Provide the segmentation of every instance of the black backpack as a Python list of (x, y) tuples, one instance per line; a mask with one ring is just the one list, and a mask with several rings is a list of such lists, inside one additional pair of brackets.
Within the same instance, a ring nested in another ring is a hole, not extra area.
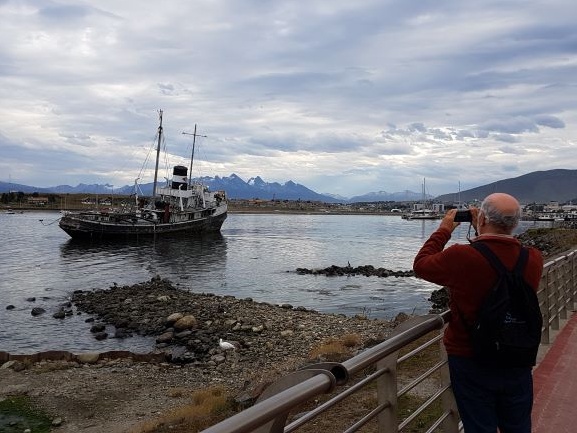
[(469, 324), (463, 319), (470, 336), (476, 359), (481, 363), (496, 367), (529, 367), (535, 365), (538, 348), (540, 343), (543, 320), (537, 296), (532, 287), (524, 281), (523, 272), (527, 264), (528, 250), (522, 246), (517, 263), (512, 271), (507, 270), (498, 258), (484, 242), (477, 241), (470, 244), (487, 259), (498, 275), (497, 281), (489, 294), (481, 305), (475, 324)]

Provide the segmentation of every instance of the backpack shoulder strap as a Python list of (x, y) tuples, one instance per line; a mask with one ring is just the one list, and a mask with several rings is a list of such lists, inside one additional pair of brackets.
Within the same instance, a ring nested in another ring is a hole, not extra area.
[(527, 263), (528, 259), (528, 249), (522, 246), (521, 248), (519, 257), (514, 269), (513, 272), (518, 273), (522, 275)]
[[(478, 251), (488, 260), (491, 265), (500, 276), (508, 271), (507, 270), (495, 253), (482, 241), (477, 241), (469, 244)], [(527, 262), (528, 258), (528, 251), (526, 247), (521, 246), (520, 254), (517, 262), (513, 270), (514, 273), (522, 274)]]
[(470, 244), (473, 248), (480, 252), (487, 260), (499, 275), (506, 273), (507, 271), (503, 264), (501, 262), (499, 258), (493, 252), (483, 241), (477, 241)]

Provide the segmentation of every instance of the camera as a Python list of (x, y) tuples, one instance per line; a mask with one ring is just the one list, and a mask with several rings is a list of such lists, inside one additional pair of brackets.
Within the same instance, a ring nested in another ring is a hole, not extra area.
[(454, 217), (454, 222), (472, 222), (472, 215), (471, 211), (467, 209), (468, 210), (457, 210)]

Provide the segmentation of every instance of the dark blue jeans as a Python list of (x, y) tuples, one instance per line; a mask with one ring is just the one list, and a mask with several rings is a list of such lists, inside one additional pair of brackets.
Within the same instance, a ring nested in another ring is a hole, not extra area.
[(533, 401), (533, 385), (531, 368), (493, 368), (480, 365), (472, 359), (449, 355), (448, 360), (452, 387), (463, 424), (465, 433), (496, 433), (498, 428), (501, 433), (531, 433), (531, 413)]

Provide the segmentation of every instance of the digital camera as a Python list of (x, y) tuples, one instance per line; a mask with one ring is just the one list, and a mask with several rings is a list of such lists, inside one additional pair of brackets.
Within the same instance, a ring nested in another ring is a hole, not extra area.
[(467, 209), (468, 210), (457, 210), (454, 217), (454, 222), (472, 222), (472, 215), (471, 211)]

